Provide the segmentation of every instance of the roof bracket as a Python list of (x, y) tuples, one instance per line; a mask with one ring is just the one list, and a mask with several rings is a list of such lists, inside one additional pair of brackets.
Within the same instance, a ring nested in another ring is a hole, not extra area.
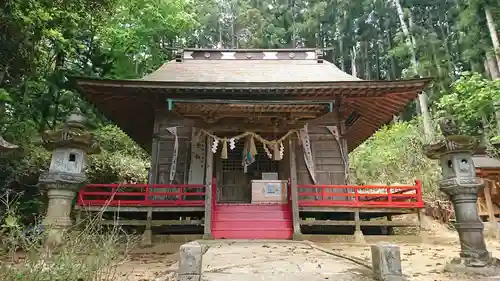
[(345, 122), (345, 126), (347, 127), (351, 127), (361, 116), (357, 111), (353, 111), (346, 119)]
[(183, 60), (184, 53), (183, 49), (178, 49), (175, 56), (175, 61), (178, 62), (182, 62)]
[(316, 49), (316, 53), (317, 63), (323, 63), (324, 60), (323, 57), (324, 56), (323, 51), (318, 49), (317, 51)]

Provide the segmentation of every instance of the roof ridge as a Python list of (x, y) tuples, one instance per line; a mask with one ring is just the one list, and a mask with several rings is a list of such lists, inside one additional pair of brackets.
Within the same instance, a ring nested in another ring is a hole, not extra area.
[(175, 60), (177, 62), (182, 62), (185, 60), (315, 60), (319, 63), (323, 63), (323, 52), (318, 49), (184, 49), (177, 52)]

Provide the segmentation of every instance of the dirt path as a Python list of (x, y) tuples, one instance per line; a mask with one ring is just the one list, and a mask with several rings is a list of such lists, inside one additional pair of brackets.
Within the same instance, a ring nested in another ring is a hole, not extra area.
[(166, 271), (173, 265), (178, 262), (179, 256), (178, 252), (179, 248), (182, 243), (161, 243), (163, 244), (158, 244), (151, 247), (135, 249), (125, 261), (119, 264), (116, 268), (117, 275), (120, 279), (117, 281), (151, 281), (158, 277), (165, 275)]
[(317, 281), (321, 280), (342, 281), (372, 281), (371, 273), (368, 269), (350, 261), (321, 252), (304, 243), (296, 242), (255, 242), (221, 242), (210, 247), (203, 257), (204, 261), (202, 280), (207, 281), (245, 281), (249, 280), (262, 281), (300, 281), (304, 280)]
[[(450, 230), (445, 226), (435, 222), (429, 222), (429, 232), (426, 244), (412, 243), (398, 243), (401, 247), (403, 273), (408, 276), (409, 281), (446, 281), (451, 280), (462, 281), (477, 280), (477, 277), (461, 275), (452, 275), (443, 272), (444, 264), (453, 258), (458, 256), (460, 246), (456, 232)], [(163, 275), (167, 268), (178, 260), (178, 254), (175, 254), (181, 244), (162, 244), (149, 248), (136, 250), (128, 261), (119, 265), (118, 271), (122, 276), (129, 275), (128, 281), (153, 281), (155, 277)], [(338, 244), (319, 244), (325, 248), (332, 249), (337, 252), (364, 260), (368, 263), (371, 263), (370, 245)], [(218, 260), (224, 264), (236, 259), (235, 254), (240, 254), (248, 260), (256, 259), (259, 255), (256, 249), (236, 248), (240, 246), (231, 245), (232, 248), (225, 248), (214, 253)], [(256, 260), (257, 264), (253, 269), (244, 265), (227, 270), (234, 273), (241, 273), (246, 270), (250, 272), (257, 271), (264, 272), (271, 269), (289, 266), (291, 263), (285, 266), (283, 261), (266, 262), (262, 263)], [(336, 260), (332, 256), (328, 257), (315, 253), (311, 256), (322, 258), (313, 260), (303, 260), (304, 269), (311, 270), (310, 264), (320, 264), (318, 269), (322, 269), (327, 272), (331, 265), (327, 265), (326, 259)], [(488, 250), (496, 257), (500, 257), (500, 242), (492, 239), (487, 239)], [(274, 251), (282, 256), (292, 256), (286, 247), (277, 247)], [(263, 251), (271, 251), (260, 245)], [(297, 251), (310, 251), (304, 248)]]
[[(473, 276), (459, 275), (443, 273), (444, 264), (454, 258), (459, 256), (460, 247), (458, 234), (439, 223), (433, 221), (429, 221), (429, 229), (428, 236), (425, 244), (415, 243), (397, 243), (401, 248), (402, 268), (404, 274), (408, 276), (408, 281), (447, 281), (451, 280), (458, 281), (462, 281), (477, 280), (478, 278)], [(371, 263), (371, 258), (370, 245), (361, 246), (357, 245), (323, 244), (320, 245), (346, 255), (359, 258)], [(487, 247), (494, 257), (500, 258), (500, 242), (493, 239), (486, 238)]]

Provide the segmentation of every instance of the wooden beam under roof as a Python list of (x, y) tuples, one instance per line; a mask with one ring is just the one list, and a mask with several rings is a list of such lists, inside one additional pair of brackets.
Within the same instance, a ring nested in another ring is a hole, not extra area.
[[(104, 115), (119, 126), (145, 149), (149, 151), (151, 146), (155, 109), (169, 111), (164, 101), (168, 98), (191, 99), (236, 99), (278, 101), (285, 101), (289, 104), (294, 101), (301, 103), (313, 101), (328, 103), (333, 101), (340, 96), (348, 109), (357, 111), (361, 116), (360, 120), (354, 124), (346, 136), (349, 144), (350, 151), (370, 136), (379, 128), (391, 120), (393, 114), (402, 110), (407, 103), (414, 99), (430, 80), (426, 79), (395, 81), (351, 81), (300, 83), (195, 83), (136, 81), (116, 81), (110, 80), (100, 81), (93, 79), (82, 79), (78, 84), (78, 88), (83, 94), (84, 98), (96, 106)], [(234, 121), (231, 128), (235, 128)]]

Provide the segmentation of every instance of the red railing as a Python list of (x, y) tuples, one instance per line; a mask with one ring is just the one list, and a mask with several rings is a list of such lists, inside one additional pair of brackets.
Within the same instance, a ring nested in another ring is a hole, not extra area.
[[(154, 206), (158, 207), (179, 206), (205, 206), (205, 185), (201, 184), (88, 184), (79, 192), (77, 204), (81, 206)], [(169, 189), (174, 191), (158, 192), (158, 188), (160, 190)]]
[[(416, 181), (415, 185), (401, 186), (382, 186), (378, 185), (368, 186), (344, 185), (307, 185), (301, 184), (297, 185), (299, 198), (298, 206), (305, 207), (351, 207), (408, 208), (423, 208), (424, 204), (422, 196), (422, 186), (420, 181)], [(308, 191), (302, 193), (302, 190), (313, 189), (312, 193)]]

